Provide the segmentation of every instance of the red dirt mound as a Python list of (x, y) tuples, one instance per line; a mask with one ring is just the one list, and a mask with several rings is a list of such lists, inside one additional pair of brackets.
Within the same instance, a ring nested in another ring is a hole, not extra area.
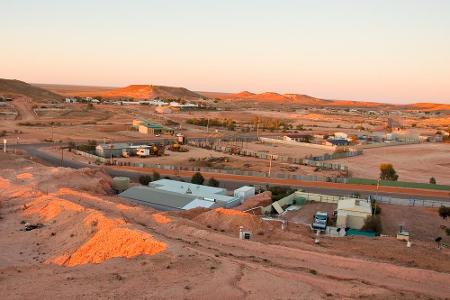
[(140, 255), (153, 255), (164, 251), (167, 247), (165, 243), (155, 240), (150, 234), (137, 230), (124, 227), (125, 222), (119, 219), (113, 219), (105, 217), (102, 213), (94, 212), (86, 217), (83, 223), (86, 230), (96, 230), (94, 235), (71, 254), (67, 253), (52, 259), (49, 262), (70, 267), (90, 263), (100, 263), (106, 260), (119, 257), (129, 258)]
[(221, 231), (232, 232), (238, 232), (240, 227), (243, 226), (245, 230), (250, 230), (254, 232), (259, 231), (263, 229), (262, 221), (258, 217), (238, 210), (219, 208), (213, 210), (203, 213), (194, 218), (193, 217), (193, 221), (203, 224), (211, 228), (216, 229)]
[[(234, 208), (237, 210), (243, 211), (260, 206), (266, 206), (271, 204), (272, 202), (272, 194), (269, 190), (251, 197), (247, 198), (244, 203)], [(251, 213), (255, 214), (260, 213), (260, 210), (256, 209)]]

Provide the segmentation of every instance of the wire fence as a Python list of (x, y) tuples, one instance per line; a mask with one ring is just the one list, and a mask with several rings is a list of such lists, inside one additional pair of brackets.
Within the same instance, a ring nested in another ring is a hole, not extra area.
[[(138, 168), (146, 168), (153, 169), (168, 170), (176, 172), (185, 171), (208, 173), (214, 173), (234, 175), (242, 176), (259, 177), (285, 179), (308, 181), (324, 182), (347, 183), (348, 179), (344, 177), (330, 177), (310, 175), (301, 175), (285, 173), (272, 172), (270, 177), (267, 172), (230, 169), (225, 168), (221, 169), (204, 167), (195, 167), (163, 164), (154, 164), (139, 162), (127, 162), (119, 161), (112, 159), (112, 165), (121, 166), (126, 166)], [(82, 156), (93, 160), (98, 163), (110, 163), (110, 160), (99, 156), (78, 150), (72, 150), (73, 152)]]
[(348, 168), (346, 165), (333, 163), (323, 161), (356, 156), (363, 154), (363, 150), (340, 152), (329, 154), (325, 154), (321, 156), (312, 156), (305, 158), (299, 157), (295, 157), (273, 154), (245, 149), (237, 143), (238, 144), (222, 145), (213, 141), (189, 141), (189, 145), (196, 147), (212, 150), (224, 153), (257, 158), (267, 160), (273, 160), (286, 163), (306, 165), (328, 170), (337, 170), (348, 174)]
[(408, 206), (429, 207), (439, 207), (443, 206), (450, 207), (450, 197), (448, 201), (433, 200), (413, 199), (407, 199), (390, 197), (386, 196), (376, 195), (370, 195), (369, 198), (370, 200), (388, 204)]

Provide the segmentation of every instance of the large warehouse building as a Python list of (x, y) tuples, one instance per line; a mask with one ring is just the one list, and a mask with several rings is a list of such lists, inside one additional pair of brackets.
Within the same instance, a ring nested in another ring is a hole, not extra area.
[(161, 210), (185, 210), (198, 207), (203, 207), (207, 208), (220, 207), (230, 208), (239, 205), (243, 199), (239, 196), (230, 196), (226, 194), (226, 190), (222, 188), (199, 185), (180, 181), (166, 179), (162, 179), (149, 183), (149, 186), (136, 186), (128, 189), (118, 196), (141, 204), (145, 204)]

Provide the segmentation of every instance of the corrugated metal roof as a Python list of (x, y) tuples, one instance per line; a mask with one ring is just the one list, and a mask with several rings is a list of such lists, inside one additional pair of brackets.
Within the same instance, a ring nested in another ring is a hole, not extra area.
[(255, 190), (255, 187), (251, 186), (243, 186), (237, 189), (235, 189), (235, 192), (244, 192), (251, 191)]
[[(184, 194), (189, 194), (198, 196), (202, 197), (213, 198), (219, 198), (224, 199), (223, 195), (224, 197), (230, 197), (225, 195), (226, 190), (222, 188), (193, 184), (192, 183), (173, 180), (167, 179), (162, 179), (149, 183), (149, 186), (157, 189), (162, 190)], [(218, 195), (222, 195), (222, 197), (218, 197)]]
[(337, 211), (341, 210), (357, 212), (365, 213), (370, 214), (372, 213), (372, 209), (371, 204), (368, 200), (362, 199), (348, 198), (350, 199), (342, 199), (338, 201)]
[(103, 148), (101, 149), (110, 150), (112, 145), (113, 150), (121, 149), (125, 149), (129, 148), (130, 144), (128, 143), (114, 143), (110, 144), (100, 144), (95, 147), (100, 147)]
[(146, 204), (151, 205), (152, 204), (169, 208), (180, 209), (186, 206), (198, 197), (191, 195), (187, 194), (183, 194), (162, 190), (144, 186), (135, 186), (137, 187), (132, 187), (118, 195), (121, 197), (126, 198)]
[(189, 203), (181, 209), (188, 210), (194, 208), (201, 207), (206, 208), (210, 208), (215, 205), (215, 202), (199, 199), (194, 199), (193, 201)]

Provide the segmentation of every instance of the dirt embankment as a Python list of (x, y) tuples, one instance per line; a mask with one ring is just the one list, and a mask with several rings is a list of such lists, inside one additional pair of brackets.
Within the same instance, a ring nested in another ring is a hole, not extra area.
[[(290, 224), (287, 231), (281, 231), (279, 223), (264, 223), (256, 216), (236, 210), (214, 209), (199, 209), (183, 212), (161, 212), (127, 203), (109, 193), (108, 179), (99, 174), (62, 169), (54, 169), (32, 164), (20, 170), (4, 170), (0, 179), (0, 245), (2, 252), (0, 259), (0, 294), (5, 298), (137, 298), (141, 297), (165, 299), (182, 298), (193, 299), (204, 298), (231, 299), (244, 298), (317, 299), (330, 298), (411, 299), (446, 298), (450, 293), (450, 274), (449, 251), (432, 248), (424, 243), (418, 243), (407, 249), (403, 243), (387, 238), (370, 239), (358, 238), (340, 239), (322, 238), (320, 245), (315, 245), (313, 236), (305, 226)], [(242, 241), (237, 238), (240, 225), (254, 233), (252, 241)], [(43, 225), (30, 231), (23, 231), (28, 226), (39, 223)]]

